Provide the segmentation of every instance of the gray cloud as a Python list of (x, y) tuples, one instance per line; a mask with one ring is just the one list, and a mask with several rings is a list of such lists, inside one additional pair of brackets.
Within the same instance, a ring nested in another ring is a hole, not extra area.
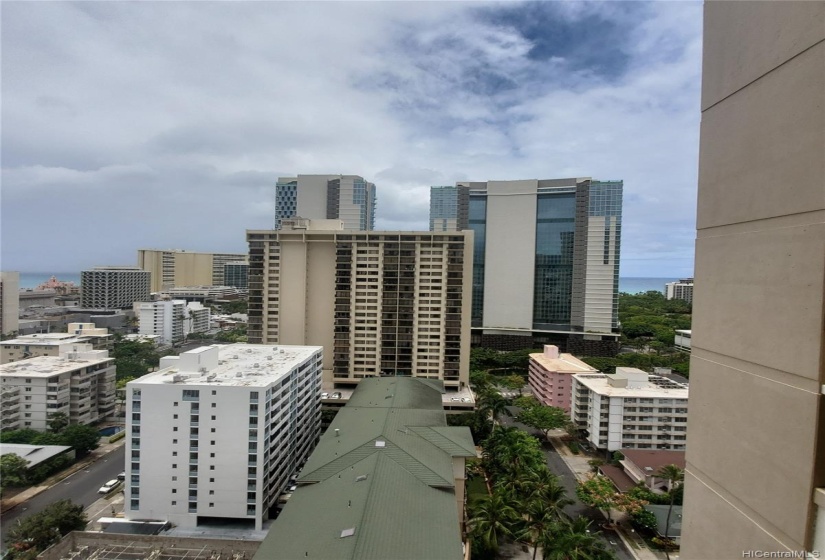
[(701, 8), (699, 3), (608, 4), (324, 3), (4, 3), (2, 23), (2, 263), (3, 269), (71, 271), (98, 264), (134, 263), (139, 247), (177, 247), (195, 250), (244, 250), (244, 229), (271, 227), (276, 177), (300, 173), (357, 173), (378, 184), (378, 228), (403, 229), (427, 228), (428, 187), (463, 180), (581, 176), (626, 180), (622, 275), (681, 275), (692, 271), (698, 122)]

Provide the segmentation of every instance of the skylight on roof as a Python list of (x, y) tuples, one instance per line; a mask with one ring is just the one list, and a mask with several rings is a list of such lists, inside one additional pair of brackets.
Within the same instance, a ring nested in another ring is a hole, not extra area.
[(355, 534), (355, 527), (351, 528), (349, 528), (342, 530), (340, 538), (344, 538), (352, 536)]
[(375, 445), (375, 447), (383, 448), (386, 446), (386, 442), (383, 440), (376, 440)]

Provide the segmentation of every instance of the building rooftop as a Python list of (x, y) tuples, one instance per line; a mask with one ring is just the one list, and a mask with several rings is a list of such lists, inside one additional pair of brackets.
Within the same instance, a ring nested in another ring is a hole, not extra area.
[(86, 342), (86, 337), (78, 337), (72, 333), (44, 333), (40, 334), (33, 334), (20, 336), (16, 338), (2, 341), (2, 345), (52, 345), (72, 343), (74, 342), (81, 343)]
[(261, 560), (303, 558), (348, 559), (459, 559), (463, 557), (453, 467), (453, 457), (476, 457), (477, 453), (469, 429), (465, 427), (448, 427), (441, 403), (442, 385), (440, 381), (401, 378), (371, 378), (362, 380), (346, 407), (340, 410), (302, 471), (296, 490), (255, 557)]
[(559, 358), (552, 358), (543, 353), (536, 353), (528, 355), (546, 370), (555, 372), (576, 374), (581, 373), (595, 373), (599, 371), (570, 354), (564, 353), (559, 354)]
[(622, 382), (627, 380), (620, 374), (577, 374), (573, 377), (579, 382), (598, 394), (609, 397), (644, 398), (663, 398), (688, 399), (688, 386), (671, 380), (661, 376), (647, 375), (646, 381), (628, 386), (617, 386)]
[(265, 386), (276, 381), (288, 373), (296, 365), (323, 349), (319, 346), (300, 346), (234, 344), (205, 346), (182, 353), (178, 356), (165, 357), (161, 359), (161, 369), (131, 382), (137, 384), (176, 384), (186, 386)]
[(102, 363), (114, 359), (109, 357), (107, 350), (86, 350), (76, 353), (72, 352), (57, 356), (40, 356), (0, 365), (0, 375), (17, 377), (24, 376), (35, 378), (44, 378), (74, 371), (80, 368)]
[(622, 449), (621, 452), (627, 460), (631, 462), (648, 474), (653, 474), (662, 467), (668, 465), (675, 465), (683, 470), (686, 464), (684, 451), (658, 450), (630, 449)]
[(38, 445), (20, 444), (2, 443), (0, 446), (0, 456), (11, 454), (15, 454), (29, 462), (28, 469), (32, 468), (47, 460), (71, 449), (71, 446), (47, 445)]

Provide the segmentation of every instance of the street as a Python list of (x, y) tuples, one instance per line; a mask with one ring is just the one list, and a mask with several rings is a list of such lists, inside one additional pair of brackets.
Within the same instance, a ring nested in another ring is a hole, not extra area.
[(553, 447), (551, 443), (545, 440), (544, 435), (538, 431), (517, 422), (511, 416), (501, 416), (499, 422), (504, 426), (515, 427), (537, 437), (542, 445), (542, 450), (545, 456), (549, 470), (556, 475), (567, 492), (567, 497), (575, 503), (564, 508), (564, 512), (572, 518), (583, 516), (591, 520), (592, 524), (590, 530), (600, 534), (610, 550), (614, 552), (618, 560), (634, 560), (633, 556), (627, 550), (617, 535), (612, 531), (604, 531), (601, 526), (606, 521), (601, 512), (582, 503), (576, 495), (577, 478)]
[(38, 512), (58, 500), (67, 499), (86, 508), (99, 498), (98, 489), (106, 482), (117, 477), (124, 469), (124, 446), (120, 446), (83, 470), (78, 471), (47, 490), (3, 514), (0, 526), (0, 551), (5, 549), (6, 532), (18, 520)]

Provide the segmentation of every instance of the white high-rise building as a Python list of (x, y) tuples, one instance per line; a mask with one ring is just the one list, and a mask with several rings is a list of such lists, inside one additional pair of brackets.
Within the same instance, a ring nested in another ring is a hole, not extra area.
[(571, 417), (580, 429), (587, 431), (587, 439), (598, 449), (613, 451), (624, 449), (651, 449), (684, 450), (686, 445), (688, 401), (688, 386), (660, 376), (652, 375), (635, 368), (618, 367), (613, 375), (595, 373), (573, 375)]
[(195, 333), (204, 333), (209, 330), (210, 318), (210, 308), (206, 307), (201, 302), (188, 302), (184, 310), (184, 336)]
[(295, 177), (279, 177), (276, 186), (276, 205), (275, 228), (280, 229), (282, 219), (301, 217), (311, 219), (337, 219), (342, 221), (346, 230), (374, 230), (376, 194), (375, 185), (356, 175), (299, 175)]
[(174, 344), (183, 340), (184, 336), (184, 324), (186, 317), (186, 300), (160, 300), (151, 302), (141, 302), (136, 305), (136, 310), (139, 316), (139, 335), (156, 335), (160, 337), (160, 344)]
[(258, 531), (299, 465), (309, 456), (320, 433), (320, 407), (322, 348), (312, 347), (235, 344), (203, 347), (161, 360), (160, 369), (127, 385), (126, 501), (125, 514), (128, 519), (160, 519), (188, 529), (212, 520), (245, 520)]
[(2, 383), (2, 405), (0, 427), (4, 429), (28, 428), (41, 431), (47, 430), (50, 415), (59, 412), (65, 413), (71, 424), (92, 424), (114, 413), (115, 405), (115, 365), (107, 350), (94, 350), (91, 344), (78, 344), (62, 348), (59, 355), (34, 357), (7, 364), (0, 365), (0, 379)]
[(683, 300), (691, 304), (693, 300), (693, 294), (694, 282), (692, 277), (687, 279), (681, 279), (675, 282), (665, 283), (665, 295), (667, 300), (676, 299)]
[(123, 266), (109, 266), (107, 267), (96, 267), (91, 270), (81, 272), (81, 305), (86, 308), (111, 309), (123, 309), (132, 308), (135, 302), (146, 301), (150, 298), (150, 273), (137, 267)]

